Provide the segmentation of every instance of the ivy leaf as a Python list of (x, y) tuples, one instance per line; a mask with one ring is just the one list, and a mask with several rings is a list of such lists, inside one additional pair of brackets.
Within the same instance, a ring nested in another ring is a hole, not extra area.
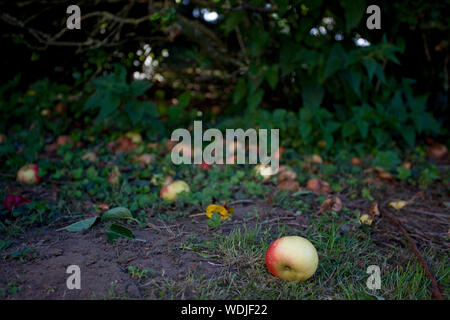
[(133, 217), (129, 209), (124, 207), (115, 207), (117, 208), (113, 208), (103, 213), (101, 219), (103, 221), (112, 219), (116, 218), (121, 219), (126, 219), (133, 218)]
[(109, 242), (112, 243), (118, 238), (122, 237), (130, 239), (135, 239), (135, 235), (129, 229), (117, 224), (113, 224), (108, 228), (106, 230), (107, 237)]
[(63, 228), (63, 229), (68, 231), (71, 232), (78, 232), (89, 229), (91, 227), (92, 227), (99, 217), (97, 216), (95, 217), (94, 217), (79, 221)]

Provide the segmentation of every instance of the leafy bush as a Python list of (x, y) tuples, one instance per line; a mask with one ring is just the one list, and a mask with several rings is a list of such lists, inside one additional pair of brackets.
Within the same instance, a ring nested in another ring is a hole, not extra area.
[(127, 84), (126, 73), (126, 69), (120, 65), (116, 65), (115, 71), (105, 76), (99, 77), (93, 80), (93, 85), (96, 90), (85, 103), (85, 110), (99, 110), (95, 120), (97, 124), (105, 122), (116, 124), (120, 127), (135, 127), (136, 125), (152, 127), (153, 126), (161, 126), (157, 118), (158, 114), (155, 104), (150, 101), (142, 101), (137, 98), (143, 95), (151, 86), (151, 82), (144, 80), (134, 81)]

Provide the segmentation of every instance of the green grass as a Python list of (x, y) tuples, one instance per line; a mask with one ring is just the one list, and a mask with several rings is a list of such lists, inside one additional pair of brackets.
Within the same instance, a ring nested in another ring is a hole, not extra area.
[[(223, 270), (215, 277), (207, 279), (190, 274), (183, 282), (166, 283), (166, 286), (176, 286), (179, 292), (184, 292), (190, 287), (194, 298), (201, 299), (431, 299), (431, 294), (428, 288), (430, 281), (425, 275), (421, 267), (413, 258), (404, 267), (391, 265), (387, 253), (376, 248), (366, 233), (360, 231), (354, 236), (339, 235), (340, 224), (332, 221), (327, 224), (323, 218), (314, 224), (304, 234), (278, 226), (278, 231), (274, 233), (264, 228), (264, 224), (259, 224), (252, 228), (245, 226), (234, 230), (226, 236), (215, 236), (212, 244), (205, 246), (211, 249), (209, 253), (219, 257), (214, 263), (223, 264)], [(308, 237), (319, 252), (319, 267), (314, 276), (305, 282), (285, 282), (270, 275), (265, 265), (264, 256), (270, 241), (281, 236), (294, 234)], [(378, 265), (381, 270), (381, 289), (373, 291), (367, 288), (366, 281), (369, 276), (366, 272), (368, 265)], [(448, 276), (448, 272), (443, 261), (435, 272), (441, 276), (440, 280)], [(395, 252), (390, 251), (390, 256), (397, 255), (403, 256), (405, 252), (403, 248), (395, 248)], [(167, 298), (182, 298), (166, 287), (169, 292)], [(164, 284), (160, 284), (160, 290), (164, 290)]]

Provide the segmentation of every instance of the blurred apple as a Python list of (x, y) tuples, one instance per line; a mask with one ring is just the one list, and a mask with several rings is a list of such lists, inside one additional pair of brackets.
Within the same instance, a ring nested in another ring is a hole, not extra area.
[(183, 192), (190, 192), (190, 188), (188, 184), (185, 182), (181, 180), (177, 180), (165, 186), (160, 190), (160, 195), (163, 200), (168, 200), (172, 201), (177, 199), (178, 195), (179, 194)]
[(137, 132), (127, 132), (125, 135), (125, 137), (127, 137), (131, 139), (131, 140), (134, 144), (138, 144), (142, 142), (143, 140), (141, 134)]
[(26, 184), (36, 184), (42, 181), (42, 176), (41, 178), (38, 174), (39, 170), (39, 166), (36, 164), (27, 164), (19, 169), (17, 173), (17, 178), (21, 183)]

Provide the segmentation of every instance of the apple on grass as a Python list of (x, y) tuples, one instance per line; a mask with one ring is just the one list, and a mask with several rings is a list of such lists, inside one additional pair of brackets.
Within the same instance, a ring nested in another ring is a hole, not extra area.
[(313, 276), (318, 266), (318, 257), (316, 249), (310, 241), (302, 237), (296, 236), (286, 236), (274, 241), (267, 250), (265, 259), (267, 268), (274, 276), (287, 281), (303, 281)]
[(41, 178), (38, 174), (39, 170), (39, 166), (36, 164), (27, 164), (19, 169), (17, 173), (17, 178), (21, 183), (28, 184), (34, 184), (38, 183), (42, 181), (42, 176)]
[(185, 182), (181, 180), (177, 180), (173, 182), (166, 185), (161, 189), (160, 194), (160, 195), (163, 200), (167, 200), (171, 201), (176, 200), (178, 195), (182, 192), (190, 192), (190, 188), (188, 184)]

